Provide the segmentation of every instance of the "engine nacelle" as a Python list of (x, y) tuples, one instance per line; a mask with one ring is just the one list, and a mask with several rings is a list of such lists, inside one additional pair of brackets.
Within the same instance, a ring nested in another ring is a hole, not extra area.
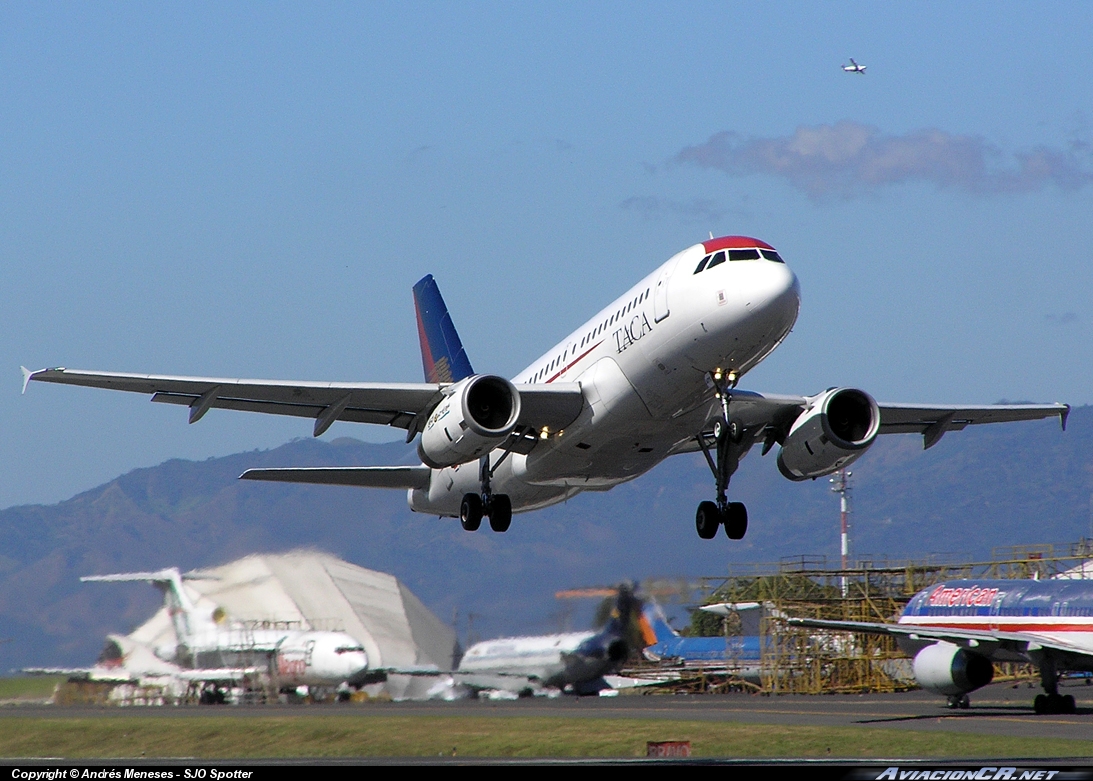
[(969, 651), (954, 644), (942, 641), (925, 647), (917, 653), (913, 661), (913, 671), (917, 681), (924, 689), (947, 696), (960, 696), (989, 684), (993, 678), (993, 665), (989, 659), (984, 656)]
[(869, 394), (857, 389), (844, 388), (830, 390), (814, 398), (809, 406), (794, 423), (779, 452), (778, 466), (783, 476), (791, 480), (799, 481), (829, 474), (850, 464), (862, 455), (872, 444), (879, 430), (880, 414), (878, 404)]
[(474, 375), (446, 389), (446, 396), (431, 414), (422, 432), (418, 447), (418, 454), (424, 464), (434, 468), (441, 468), (473, 461), (503, 443), (515, 428), (521, 409), (520, 394), (512, 383), (501, 377), (489, 375)]

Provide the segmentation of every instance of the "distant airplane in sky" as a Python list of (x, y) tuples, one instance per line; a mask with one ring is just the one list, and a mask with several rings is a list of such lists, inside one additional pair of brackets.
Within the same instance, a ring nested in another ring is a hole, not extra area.
[[(337, 420), (394, 426), (406, 430), (407, 443), (418, 436), (419, 466), (252, 469), (241, 475), (247, 479), (405, 489), (412, 511), (459, 518), (465, 530), (477, 531), (484, 516), (496, 532), (508, 530), (513, 511), (527, 511), (559, 503), (583, 491), (603, 491), (642, 475), (672, 454), (702, 452), (711, 471), (716, 492), (698, 506), (694, 521), (700, 537), (710, 539), (723, 527), (729, 538), (742, 539), (749, 523), (745, 505), (727, 500), (729, 480), (753, 445), (761, 442), (763, 456), (778, 444), (777, 468), (791, 481), (814, 479), (847, 466), (867, 451), (879, 433), (921, 433), (927, 449), (949, 432), (974, 424), (1059, 417), (1064, 426), (1069, 407), (1063, 404), (959, 405), (880, 404), (864, 390), (836, 386), (811, 396), (771, 395), (736, 389), (739, 379), (781, 344), (797, 320), (800, 298), (799, 280), (771, 245), (747, 236), (729, 236), (701, 242), (675, 255), (509, 381), (501, 376), (474, 373), (435, 281), (428, 275), (413, 287), (426, 383), (330, 383), (181, 377), (49, 369), (24, 372), (24, 391), (31, 380), (153, 394), (152, 401), (188, 406), (191, 424), (214, 407), (311, 418), (318, 437)], [(504, 343), (504, 316), (517, 316), (515, 300), (509, 313), (497, 312), (497, 341)]]
[(850, 65), (842, 65), (842, 69), (846, 72), (864, 74), (866, 70), (867, 66), (857, 64), (853, 58), (850, 58)]
[[(454, 673), (441, 674), (442, 679), (430, 694), (436, 698), (451, 699), (486, 692), (497, 692), (507, 696), (540, 695), (555, 692), (579, 695), (595, 694), (612, 688), (603, 677), (614, 673), (626, 661), (636, 641), (648, 646), (657, 641), (652, 630), (642, 619), (641, 603), (628, 585), (619, 586), (612, 612), (602, 630), (539, 636), (497, 638), (477, 643), (468, 648)], [(635, 621), (642, 640), (633, 638)], [(394, 673), (422, 674), (416, 671), (390, 670)]]
[(949, 707), (969, 707), (968, 693), (992, 682), (994, 661), (1036, 664), (1045, 693), (1035, 696), (1034, 707), (1037, 713), (1074, 713), (1076, 705), (1074, 696), (1058, 694), (1059, 674), (1068, 671), (1093, 672), (1093, 581), (1084, 579), (1015, 580), (958, 580), (934, 585), (913, 596), (896, 624), (888, 624), (796, 618), (787, 620), (791, 625), (893, 636), (902, 651), (913, 657), (913, 672), (921, 687), (948, 697)]

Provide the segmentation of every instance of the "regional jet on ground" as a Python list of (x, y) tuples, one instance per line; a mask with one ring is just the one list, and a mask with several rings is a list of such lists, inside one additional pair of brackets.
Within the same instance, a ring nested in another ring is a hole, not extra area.
[(213, 407), (312, 418), (316, 437), (338, 420), (378, 424), (406, 429), (408, 442), (417, 437), (421, 466), (273, 469), (249, 469), (242, 478), (405, 489), (412, 511), (459, 518), (467, 531), (476, 531), (485, 515), (496, 532), (508, 530), (512, 514), (559, 503), (585, 490), (602, 491), (638, 477), (672, 454), (702, 451), (714, 477), (715, 494), (696, 509), (698, 536), (712, 539), (722, 525), (730, 539), (743, 538), (749, 521), (744, 504), (727, 500), (728, 481), (754, 443), (762, 443), (763, 455), (779, 444), (778, 468), (791, 481), (814, 479), (849, 465), (867, 451), (879, 433), (921, 433), (928, 449), (946, 433), (973, 424), (1059, 417), (1064, 425), (1070, 407), (1059, 403), (980, 406), (879, 404), (864, 390), (834, 387), (812, 396), (771, 395), (736, 389), (739, 379), (780, 345), (797, 319), (800, 296), (798, 280), (772, 246), (753, 237), (731, 236), (704, 241), (676, 254), (513, 378), (474, 373), (433, 277), (427, 276), (413, 286), (426, 382), (417, 384), (298, 382), (163, 376), (52, 369), (24, 373), (24, 388), (32, 380), (153, 394), (152, 401), (188, 406), (191, 424)]
[(948, 697), (949, 708), (968, 708), (968, 693), (992, 682), (994, 662), (1032, 663), (1039, 668), (1044, 694), (1037, 695), (1033, 703), (1036, 713), (1074, 713), (1075, 697), (1058, 693), (1059, 674), (1068, 671), (1093, 672), (1093, 582), (1080, 579), (1056, 580), (965, 580), (945, 582), (930, 587), (913, 596), (896, 624), (810, 619), (787, 619), (790, 624), (808, 627), (893, 635), (902, 651), (913, 657), (913, 672), (919, 684), (926, 689)]
[(842, 65), (842, 69), (846, 72), (864, 74), (866, 70), (867, 66), (857, 64), (853, 58), (850, 58), (850, 65)]
[[(641, 603), (628, 585), (619, 587), (614, 607), (604, 627), (598, 632), (590, 631), (540, 636), (498, 638), (473, 644), (463, 656), (456, 671), (442, 675), (442, 680), (429, 692), (432, 698), (453, 699), (492, 691), (510, 697), (559, 693), (589, 695), (607, 691), (611, 688), (604, 677), (617, 671), (637, 645), (649, 645), (657, 642), (653, 631), (641, 617)], [(394, 673), (423, 675), (418, 671), (390, 670)]]

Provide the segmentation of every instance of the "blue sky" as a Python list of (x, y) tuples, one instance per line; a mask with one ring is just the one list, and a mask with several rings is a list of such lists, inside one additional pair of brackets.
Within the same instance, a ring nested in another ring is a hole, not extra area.
[[(712, 233), (757, 235), (778, 248), (802, 280), (803, 304), (795, 332), (744, 384), (759, 391), (806, 393), (851, 384), (889, 401), (990, 403), (1002, 399), (1093, 403), (1093, 57), (1090, 4), (550, 4), (3, 4), (0, 8), (0, 254), (5, 272), (0, 292), (0, 365), (9, 367), (9, 391), (0, 394), (0, 506), (61, 500), (135, 467), (273, 446), (311, 431), (305, 422), (215, 410), (190, 427), (183, 410), (126, 394), (37, 385), (20, 397), (18, 365), (284, 379), (421, 380), (410, 287), (424, 272), (436, 275), (476, 370), (512, 374), (670, 255)], [(338, 423), (325, 437), (390, 438), (384, 430)], [(850, 56), (869, 66), (865, 76), (840, 71)]]

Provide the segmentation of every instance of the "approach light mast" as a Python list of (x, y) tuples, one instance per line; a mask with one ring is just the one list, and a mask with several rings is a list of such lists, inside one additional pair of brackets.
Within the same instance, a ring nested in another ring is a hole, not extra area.
[(840, 469), (829, 480), (832, 485), (831, 491), (840, 495), (841, 560), (841, 568), (843, 572), (841, 579), (841, 593), (844, 600), (848, 595), (848, 578), (846, 573), (849, 565), (849, 539), (848, 532), (849, 526), (848, 522), (850, 493), (851, 488), (849, 480), (853, 473), (845, 469)]

